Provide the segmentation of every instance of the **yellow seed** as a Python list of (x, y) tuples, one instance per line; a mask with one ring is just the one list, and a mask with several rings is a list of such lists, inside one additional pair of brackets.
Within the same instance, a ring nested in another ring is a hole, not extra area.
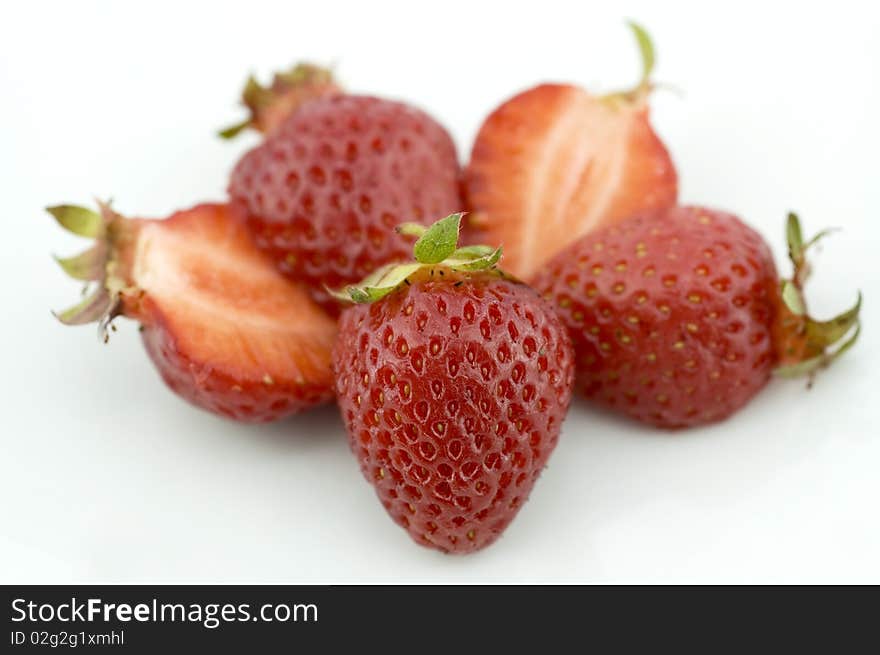
[(704, 214), (703, 214), (698, 217), (698, 222), (705, 225), (710, 223), (712, 219), (708, 216)]
[(473, 530), (469, 530), (466, 535), (469, 540), (473, 541), (475, 538), (475, 531)]
[(638, 324), (639, 320), (637, 316), (633, 315), (632, 315), (627, 318), (629, 323), (634, 324)]
[(698, 326), (694, 323), (688, 323), (686, 327), (689, 332), (696, 333), (698, 330)]
[(718, 371), (712, 371), (710, 374), (710, 378), (713, 379), (719, 379), (720, 377), (720, 372)]
[(597, 264), (592, 267), (592, 273), (597, 276), (601, 274), (603, 269), (603, 267), (602, 266)]
[(266, 385), (270, 385), (274, 384), (274, 380), (273, 379), (269, 374), (265, 374), (262, 380)]
[(598, 335), (600, 331), (600, 329), (598, 326), (594, 326), (590, 328), (590, 333), (594, 335)]
[(602, 342), (600, 343), (600, 347), (603, 351), (607, 351), (606, 352), (610, 350), (610, 346), (611, 345), (606, 342)]
[(700, 295), (695, 293), (693, 294), (689, 294), (688, 296), (688, 300), (693, 303), (700, 303), (702, 299)]
[(658, 309), (663, 313), (669, 314), (670, 310), (669, 306), (665, 304), (661, 304)]
[(646, 357), (650, 362), (655, 362), (657, 358), (655, 353), (651, 352), (653, 353), (649, 353)]
[(615, 265), (615, 270), (619, 272), (627, 271), (626, 270), (627, 267), (625, 263), (621, 262)]
[(657, 403), (664, 404), (668, 402), (668, 397), (664, 394), (660, 394), (656, 396)]
[(647, 296), (644, 294), (639, 294), (636, 298), (637, 305), (638, 304), (644, 304), (647, 300)]
[(673, 344), (674, 348), (679, 350), (684, 348), (684, 342), (682, 341), (678, 341)]

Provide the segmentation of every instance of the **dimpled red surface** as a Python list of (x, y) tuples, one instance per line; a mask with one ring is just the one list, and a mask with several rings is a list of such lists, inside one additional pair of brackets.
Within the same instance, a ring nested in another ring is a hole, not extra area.
[(771, 331), (779, 300), (777, 273), (768, 247), (760, 235), (731, 214), (698, 207), (678, 207), (655, 216), (638, 216), (588, 235), (558, 255), (535, 281), (535, 287), (553, 301), (569, 328), (576, 351), (579, 388), (589, 398), (640, 420), (663, 427), (685, 427), (723, 419), (745, 404), (768, 381), (776, 359)]
[(408, 105), (371, 97), (343, 95), (312, 101), (292, 115), (273, 135), (243, 157), (232, 173), (229, 190), (232, 199), (245, 205), (248, 225), (257, 245), (270, 254), (282, 272), (309, 285), (315, 299), (330, 309), (337, 307), (324, 288), (336, 288), (358, 281), (381, 264), (410, 257), (412, 242), (392, 229), (404, 221), (415, 221), (426, 225), (445, 215), (463, 209), (459, 193), (459, 167), (453, 142), (444, 128), (426, 114)]
[(556, 444), (571, 395), (573, 368), (571, 346), (564, 327), (548, 305), (531, 288), (492, 276), (458, 279), (438, 276), (400, 289), (376, 304), (357, 306), (342, 313), (340, 336), (334, 354), (338, 401), (349, 433), (352, 450), (387, 511), (418, 543), (447, 552), (469, 552), (493, 543), (520, 509)]

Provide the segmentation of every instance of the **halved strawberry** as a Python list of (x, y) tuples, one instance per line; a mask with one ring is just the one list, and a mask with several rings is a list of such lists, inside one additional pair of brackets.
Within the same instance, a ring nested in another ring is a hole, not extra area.
[(598, 97), (577, 86), (565, 84), (543, 84), (517, 95), (496, 109), (483, 124), (473, 148), (464, 183), (467, 202), (487, 242), (504, 244), (506, 267), (509, 271), (527, 280), (560, 249), (595, 228), (633, 215), (674, 206), (677, 198), (677, 174), (668, 152), (649, 124), (647, 99), (652, 86), (649, 80), (654, 61), (653, 49), (645, 30), (632, 23), (642, 55), (644, 76), (634, 90)]
[(336, 332), (335, 324), (309, 297), (305, 289), (277, 274), (271, 262), (253, 245), (241, 221), (233, 218), (229, 205), (205, 204), (177, 213), (165, 220), (126, 219), (103, 205), (100, 214), (79, 207), (63, 206), (48, 209), (62, 226), (82, 236), (97, 238), (95, 246), (78, 257), (59, 260), (63, 268), (75, 278), (97, 283), (95, 293), (75, 307), (57, 315), (66, 325), (98, 321), (102, 336), (117, 314), (133, 318), (143, 324), (143, 339), (148, 352), (166, 383), (177, 393), (195, 405), (234, 419), (253, 422), (274, 420), (332, 399), (330, 355)]

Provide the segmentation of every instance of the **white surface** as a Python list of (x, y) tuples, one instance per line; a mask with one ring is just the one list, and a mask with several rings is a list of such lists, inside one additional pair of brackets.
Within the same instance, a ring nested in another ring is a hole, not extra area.
[[(536, 3), (350, 3), (261, 3), (104, 2), (18, 3), (0, 19), (0, 185), (3, 205), (1, 342), (0, 582), (124, 581), (301, 582), (880, 581), (880, 410), (877, 403), (880, 207), (878, 117), (880, 113), (880, 22), (870, 3), (836, 2), (814, 11), (808, 3), (738, 3), (722, 10), (707, 3), (554, 3)], [(734, 210), (765, 234), (781, 261), (784, 211), (797, 208), (810, 232), (830, 224), (845, 228), (825, 244), (809, 294), (820, 315), (849, 305), (858, 286), (866, 293), (862, 342), (808, 392), (800, 382), (775, 382), (742, 412), (724, 424), (671, 436), (575, 404), (557, 450), (524, 509), (499, 543), (475, 556), (456, 559), (418, 548), (388, 518), (359, 472), (333, 408), (267, 427), (238, 426), (189, 407), (164, 388), (141, 349), (135, 324), (122, 321), (109, 347), (97, 343), (92, 328), (64, 329), (47, 312), (70, 303), (77, 290), (49, 260), (50, 252), (69, 253), (82, 245), (56, 227), (41, 207), (112, 195), (122, 213), (159, 216), (201, 200), (223, 198), (227, 173), (255, 138), (221, 144), (212, 131), (241, 117), (235, 94), (251, 69), (261, 75), (301, 58), (335, 62), (349, 88), (413, 100), (450, 126), (464, 156), (485, 113), (513, 92), (544, 79), (571, 80), (605, 91), (635, 80), (637, 57), (621, 19), (631, 15), (650, 27), (659, 50), (656, 78), (684, 89), (684, 98), (663, 91), (654, 95), (654, 122), (679, 165), (682, 199)]]

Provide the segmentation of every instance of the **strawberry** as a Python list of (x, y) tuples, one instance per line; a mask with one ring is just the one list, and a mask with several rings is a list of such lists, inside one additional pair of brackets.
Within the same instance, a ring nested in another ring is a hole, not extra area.
[(446, 552), (467, 553), (483, 548), (497, 539), (522, 506), (556, 444), (571, 395), (574, 374), (570, 340), (552, 308), (531, 289), (494, 268), (501, 253), (478, 245), (456, 249), (461, 213), (442, 219), (429, 229), (409, 223), (403, 233), (423, 233), (414, 248), (416, 262), (383, 267), (361, 285), (349, 287), (344, 294), (359, 304), (343, 312), (333, 358), (338, 401), (353, 450), (365, 475), (394, 521), (403, 526), (417, 543)]
[(789, 245), (795, 267), (794, 277), (780, 282), (770, 251), (762, 237), (732, 214), (699, 207), (677, 207), (655, 216), (640, 215), (587, 235), (556, 256), (535, 281), (536, 288), (555, 303), (573, 338), (579, 386), (585, 396), (635, 418), (664, 428), (687, 427), (723, 419), (741, 407), (766, 384), (774, 369), (782, 376), (811, 375), (851, 347), (857, 337), (860, 299), (852, 309), (827, 322), (810, 319), (802, 293), (808, 269), (803, 255), (815, 239), (804, 244), (798, 219), (792, 214), (788, 222)]
[(487, 119), (478, 133), (464, 177), (465, 198), (488, 242), (504, 244), (506, 268), (527, 281), (559, 250), (589, 231), (646, 210), (660, 210), (674, 205), (677, 197), (677, 174), (668, 152), (650, 125), (648, 113), (649, 78), (654, 62), (653, 48), (645, 30), (631, 23), (641, 50), (644, 70), (640, 84), (632, 91), (598, 96), (571, 84), (542, 84), (521, 93), (499, 106)]
[(170, 389), (195, 405), (233, 419), (250, 422), (272, 421), (332, 399), (330, 353), (336, 330), (333, 320), (312, 302), (305, 290), (278, 275), (271, 262), (254, 247), (244, 229), (227, 205), (205, 204), (176, 213), (165, 220), (127, 219), (102, 204), (100, 213), (73, 206), (52, 207), (48, 210), (66, 230), (97, 240), (94, 246), (81, 255), (58, 261), (67, 273), (94, 286), (93, 294), (76, 306), (56, 315), (64, 324), (75, 325), (97, 321), (105, 341), (110, 323), (118, 314), (140, 321), (146, 350)]
[(340, 308), (326, 289), (353, 283), (381, 265), (407, 257), (410, 245), (405, 237), (388, 230), (405, 220), (426, 221), (431, 217), (460, 209), (459, 170), (455, 148), (446, 130), (426, 114), (408, 105), (379, 98), (340, 94), (325, 94), (302, 104), (270, 132), (263, 143), (246, 154), (235, 167), (229, 185), (230, 198), (245, 209), (248, 228), (258, 247), (268, 253), (285, 275), (307, 283), (314, 298), (335, 314)]

